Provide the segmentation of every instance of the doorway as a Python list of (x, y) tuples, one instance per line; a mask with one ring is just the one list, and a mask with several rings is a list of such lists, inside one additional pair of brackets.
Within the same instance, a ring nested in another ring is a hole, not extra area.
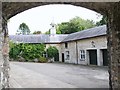
[(62, 53), (62, 62), (64, 62), (64, 53)]
[(90, 64), (93, 65), (97, 65), (97, 50), (89, 50), (89, 56)]
[(107, 49), (103, 49), (102, 51), (103, 57), (103, 66), (108, 66), (108, 60)]

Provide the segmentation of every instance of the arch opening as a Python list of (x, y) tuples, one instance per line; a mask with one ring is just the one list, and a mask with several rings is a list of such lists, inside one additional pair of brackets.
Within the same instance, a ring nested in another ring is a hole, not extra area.
[[(116, 2), (117, 3), (105, 3), (107, 2), (101, 3), (97, 2), (93, 3), (94, 2), (90, 3), (82, 3), (80, 2), (79, 4), (75, 2), (73, 3), (72, 1), (72, 4), (75, 4), (79, 6), (83, 6), (88, 8), (99, 12), (103, 14), (106, 14), (108, 17), (108, 29), (107, 33), (108, 33), (107, 37), (108, 41), (108, 59), (110, 60), (109, 63), (109, 67), (110, 79), (109, 77), (110, 81), (109, 80), (110, 84), (110, 88), (119, 88), (120, 86), (120, 80), (119, 75), (120, 77), (119, 73), (120, 75), (119, 68), (120, 68), (119, 65), (119, 58), (120, 60), (119, 55), (120, 57), (119, 53), (119, 49), (118, 49), (120, 45), (119, 44), (120, 41), (118, 36), (119, 28), (120, 24), (118, 20), (120, 17), (120, 12), (119, 14), (120, 10), (119, 9), (120, 3)], [(17, 11), (16, 10), (11, 7), (12, 4), (15, 8), (16, 6), (14, 2), (14, 6), (12, 3), (8, 3), (10, 4), (4, 2), (3, 5), (3, 30), (6, 31), (7, 31), (6, 24), (7, 26), (7, 24), (6, 20), (18, 13), (22, 11), (22, 10)], [(23, 8), (27, 9), (31, 6), (28, 6), (31, 5), (32, 7), (37, 5), (39, 4), (33, 5), (29, 3), (27, 6), (25, 2), (24, 5), (21, 7), (23, 7)], [(3, 46), (7, 44), (8, 40), (7, 42), (7, 36), (6, 38), (7, 32), (5, 32), (4, 43), (3, 43), (4, 45)], [(66, 4), (70, 3), (71, 5), (71, 2), (56, 2), (59, 3), (68, 3)], [(2, 57), (6, 56), (6, 49), (3, 55), (5, 55)], [(4, 58), (5, 62), (7, 61), (6, 57)], [(9, 76), (6, 73), (5, 77)], [(10, 7), (9, 9), (5, 7)], [(23, 6), (26, 5), (26, 6), (24, 8)], [(10, 13), (9, 11), (13, 11)], [(5, 48), (4, 46), (3, 51)], [(116, 12), (117, 14), (117, 15), (115, 14)], [(4, 70), (3, 70), (3, 71), (7, 72)], [(12, 13), (14, 12), (15, 12), (16, 13)], [(7, 66), (6, 64), (5, 67)], [(54, 1), (53, 3), (55, 3)], [(19, 9), (18, 7), (17, 9)], [(12, 10), (10, 9), (14, 9)], [(15, 10), (16, 11), (14, 11), (13, 10)], [(4, 67), (3, 69), (5, 69)], [(116, 31), (118, 32), (115, 32)]]
[[(105, 82), (106, 86), (107, 87), (108, 87), (108, 83), (107, 85), (108, 81), (106, 78), (106, 83)], [(105, 77), (102, 77), (100, 78), (105, 78), (106, 77), (107, 79), (108, 77), (107, 73)], [(99, 79), (100, 76), (95, 76), (97, 80), (98, 79)], [(101, 74), (102, 76), (102, 72), (100, 72)], [(33, 7), (32, 11), (34, 9)], [(80, 49), (79, 47), (78, 51)], [(88, 50), (84, 51), (87, 52), (87, 51)], [(41, 5), (40, 7), (42, 7)], [(87, 63), (89, 63), (88, 61)], [(49, 4), (49, 6), (50, 6), (50, 5)], [(65, 6), (66, 6), (66, 5), (65, 4)], [(37, 8), (37, 7), (36, 6), (36, 8)], [(65, 9), (65, 8), (64, 7), (64, 9)], [(25, 12), (25, 11), (24, 10), (24, 12)], [(66, 11), (65, 10), (65, 12), (66, 12)], [(65, 13), (64, 14), (65, 16)], [(82, 13), (81, 12), (81, 14), (82, 14)], [(30, 14), (29, 13), (29, 15), (30, 15)], [(47, 13), (47, 15), (48, 15), (48, 14)], [(50, 16), (50, 15), (49, 14), (49, 16)], [(90, 16), (90, 15), (89, 14), (89, 16)], [(73, 16), (73, 18), (74, 18), (74, 17)], [(30, 17), (30, 19), (31, 19), (31, 18)], [(54, 44), (54, 43), (53, 42), (53, 44)], [(73, 52), (74, 52), (74, 51), (73, 50)], [(75, 50), (75, 52), (76, 52), (76, 51)], [(70, 51), (70, 53), (71, 53), (71, 52)], [(83, 62), (83, 61), (82, 60), (82, 62)], [(79, 63), (80, 63), (80, 62), (79, 61)], [(14, 65), (13, 64), (13, 66), (14, 66)], [(84, 71), (84, 73), (85, 73), (85, 72)], [(105, 73), (106, 73), (106, 72), (105, 71)], [(100, 80), (100, 82), (101, 82), (101, 81)], [(103, 84), (103, 86), (104, 86), (104, 85)]]

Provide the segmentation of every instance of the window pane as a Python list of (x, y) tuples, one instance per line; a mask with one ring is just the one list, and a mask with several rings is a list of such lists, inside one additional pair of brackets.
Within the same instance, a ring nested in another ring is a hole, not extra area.
[(85, 50), (80, 50), (80, 60), (85, 60)]
[(69, 51), (66, 51), (66, 60), (69, 60), (70, 55), (69, 57)]

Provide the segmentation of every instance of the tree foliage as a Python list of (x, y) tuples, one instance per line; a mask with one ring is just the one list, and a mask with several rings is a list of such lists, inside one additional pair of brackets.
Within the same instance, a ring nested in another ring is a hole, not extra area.
[(48, 31), (46, 31), (45, 34), (50, 34), (50, 32)]
[(21, 48), (22, 46), (22, 51), (21, 56), (27, 60), (32, 60), (36, 58), (40, 58), (45, 51), (44, 52), (45, 48), (45, 45), (43, 44), (22, 44)]
[(54, 57), (55, 58), (58, 53), (58, 49), (54, 46), (50, 46), (47, 50), (48, 59), (49, 58), (53, 58)]
[(79, 17), (76, 17), (72, 19), (68, 22), (63, 22), (60, 24), (58, 24), (57, 29), (57, 33), (60, 34), (68, 34), (80, 31), (86, 29), (90, 28), (95, 27), (95, 25), (93, 21), (91, 20), (85, 20)]
[(40, 58), (43, 54), (45, 51), (45, 45), (43, 44), (25, 44), (23, 43), (19, 44), (11, 43), (10, 46), (9, 57), (15, 60), (18, 60), (20, 56), (21, 57), (23, 58), (27, 61), (33, 61), (33, 59), (38, 58)]
[(17, 30), (17, 34), (20, 34), (25, 35), (30, 34), (30, 30), (27, 24), (25, 23), (23, 23), (19, 25), (19, 29)]
[(95, 26), (99, 26), (107, 24), (107, 16), (103, 16), (101, 20), (95, 24), (97, 25)]
[(34, 34), (41, 34), (41, 31), (36, 31), (34, 32), (32, 33)]
[[(79, 17), (75, 17), (73, 18), (67, 22), (63, 22), (57, 25), (56, 29), (56, 33), (59, 34), (68, 34), (80, 31), (86, 29), (90, 28), (95, 27), (95, 22), (94, 24), (93, 20), (85, 20)], [(46, 33), (46, 34), (50, 34), (48, 30)]]
[(18, 59), (18, 55), (19, 55), (21, 51), (20, 46), (20, 44), (15, 44), (11, 42), (9, 44), (10, 48), (9, 55), (10, 59), (15, 59), (13, 60)]

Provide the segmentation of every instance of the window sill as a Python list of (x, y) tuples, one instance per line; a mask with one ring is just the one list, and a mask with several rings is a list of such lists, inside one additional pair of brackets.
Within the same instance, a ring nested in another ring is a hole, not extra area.
[(80, 61), (85, 61), (85, 59), (80, 59)]

